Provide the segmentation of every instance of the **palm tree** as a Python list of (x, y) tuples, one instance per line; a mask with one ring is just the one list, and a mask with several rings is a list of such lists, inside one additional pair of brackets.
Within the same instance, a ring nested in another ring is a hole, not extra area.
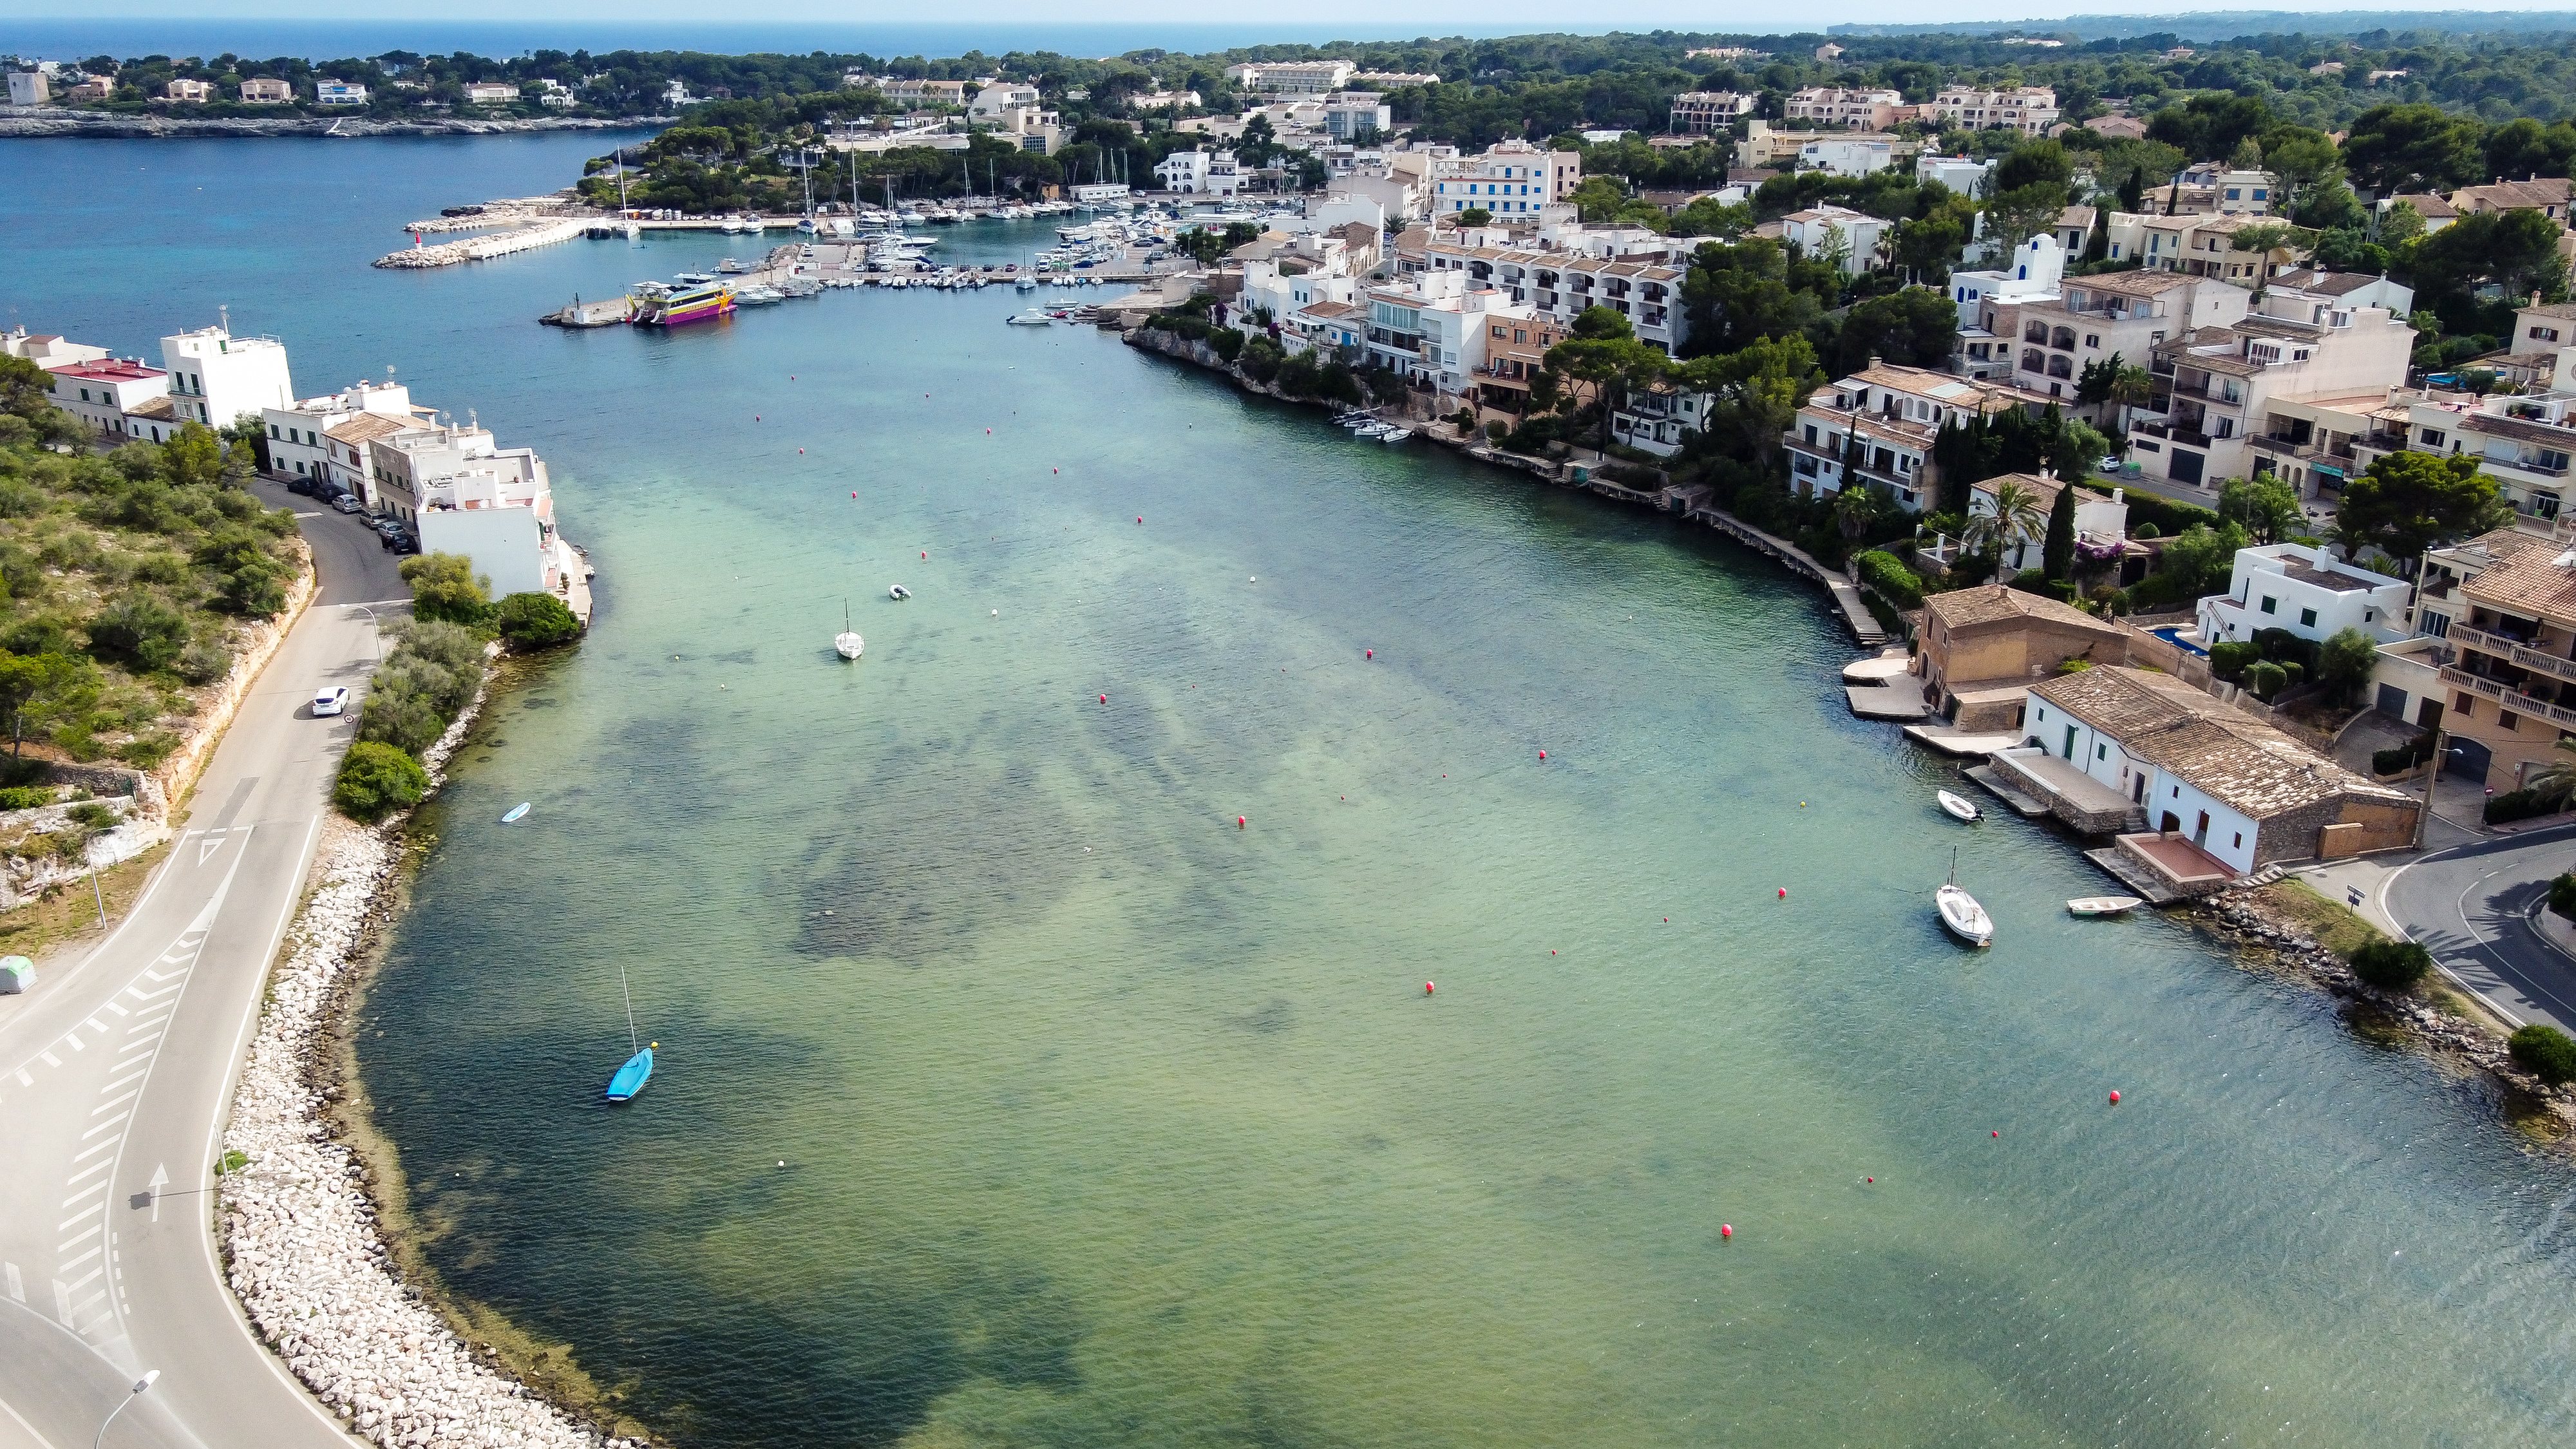
[(2258, 266), (2254, 295), (2260, 297), (2266, 289), (2276, 255), (2285, 261), (2291, 259), (2294, 249), (2309, 244), (2308, 235), (2299, 228), (2283, 222), (2267, 220), (2237, 229), (2230, 237), (2230, 249), (2236, 251), (2258, 253), (2262, 256)]
[(1875, 488), (1847, 478), (1835, 497), (1831, 509), (1839, 530), (1846, 538), (1857, 539), (1885, 514), (1885, 501)]
[(2568, 752), (2568, 757), (2557, 758), (2527, 778), (2525, 788), (2542, 802), (2558, 809), (2564, 809), (2576, 795), (2576, 740), (2561, 738), (2557, 743), (2557, 749)]
[(2008, 476), (1996, 481), (1991, 490), (1994, 507), (1992, 513), (1976, 512), (1972, 502), (1971, 515), (1963, 532), (1963, 542), (1973, 551), (1999, 557), (2016, 544), (2043, 537), (2047, 528), (2048, 504), (2039, 491), (2017, 477)]

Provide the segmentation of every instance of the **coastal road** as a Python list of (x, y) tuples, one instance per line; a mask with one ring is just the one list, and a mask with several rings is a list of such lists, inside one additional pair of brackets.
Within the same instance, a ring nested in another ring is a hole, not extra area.
[(2437, 851), (2396, 870), (2381, 888), (2381, 903), (2412, 939), (2424, 944), (2444, 967), (2520, 1022), (2545, 1022), (2576, 1033), (2576, 963), (2539, 937), (2527, 918), (2533, 902), (2545, 893), (2547, 880), (2576, 865), (2576, 827), (2565, 827)]
[(255, 684), (199, 782), (172, 850), (128, 916), (83, 959), (46, 962), (38, 987), (0, 1013), (0, 1312), (0, 1449), (69, 1449), (91, 1443), (102, 1419), (146, 1369), (162, 1376), (115, 1421), (109, 1444), (344, 1449), (353, 1443), (250, 1331), (219, 1273), (210, 1192), (215, 1155), (266, 977), (310, 862), (333, 771), (356, 717), (313, 719), (308, 700), (325, 683), (361, 690), (379, 650), (374, 619), (405, 608), (393, 557), (357, 524), (263, 484), (266, 501), (297, 504), (324, 588)]

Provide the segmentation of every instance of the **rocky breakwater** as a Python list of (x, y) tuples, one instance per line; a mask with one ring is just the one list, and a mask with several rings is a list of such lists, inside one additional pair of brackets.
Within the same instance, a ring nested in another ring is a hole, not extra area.
[[(641, 1449), (642, 1444), (577, 1421), (494, 1367), (444, 1322), (418, 1289), (403, 1283), (364, 1186), (367, 1170), (334, 1136), (326, 1111), (339, 1089), (323, 1085), (332, 1058), (336, 1011), (345, 1001), (373, 928), (383, 920), (398, 875), (402, 821), (366, 829), (335, 819), (318, 862), (319, 887), (298, 919), (285, 963), (276, 969), (226, 1133), (219, 1223), (229, 1282), (258, 1334), (353, 1434), (381, 1446), (474, 1446), (478, 1449)], [(462, 738), (479, 708), (480, 696), (427, 755), (433, 773)]]

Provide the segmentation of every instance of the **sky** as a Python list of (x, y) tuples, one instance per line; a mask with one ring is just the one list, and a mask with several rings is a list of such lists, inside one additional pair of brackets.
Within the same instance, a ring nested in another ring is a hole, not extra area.
[[(2364, 6), (2352, 0), (2271, 0), (2267, 3), (2171, 5), (2171, 0), (1843, 0), (1791, 9), (1726, 10), (1698, 0), (1622, 0), (1603, 11), (1586, 7), (1578, 20), (1562, 0), (1484, 0), (1473, 6), (1400, 0), (1304, 0), (1278, 13), (1300, 31), (1318, 22), (1363, 26), (1372, 34), (1439, 34), (1574, 29), (1784, 30), (1837, 24), (1979, 20), (2013, 21), (2073, 14), (2141, 14), (2166, 10), (2420, 8), (2382, 1)], [(382, 0), (357, 11), (341, 0), (0, 0), (0, 25), (12, 19), (186, 16), (195, 20), (278, 18), (386, 21), (407, 19), (679, 23), (707, 24), (711, 8), (701, 0)], [(1094, 0), (1075, 13), (1050, 0), (961, 0), (937, 7), (936, 18), (945, 23), (1037, 21), (1059, 26), (1078, 22), (1205, 24), (1215, 17), (1203, 0)], [(721, 11), (725, 19), (746, 24), (807, 23), (836, 26), (915, 22), (926, 18), (921, 6), (884, 0), (734, 0)], [(2426, 4), (2421, 9), (2566, 10), (2571, 0), (2470, 0), (2454, 5)]]

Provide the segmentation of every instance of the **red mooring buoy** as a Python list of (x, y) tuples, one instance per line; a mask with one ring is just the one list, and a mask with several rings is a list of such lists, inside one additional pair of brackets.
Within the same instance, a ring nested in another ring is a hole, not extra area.
[(1547, 753), (1543, 749), (1538, 752), (1538, 758), (1542, 760), (1547, 759)]
[(2109, 1103), (2116, 1106), (2121, 1100), (2121, 1093), (2115, 1090), (2109, 1093)]
[(1247, 823), (1247, 817), (1242, 816), (1238, 816), (1238, 828), (1241, 829), (1245, 828)]
[(1425, 994), (1428, 995), (1434, 994), (1434, 983), (1426, 981), (1425, 986)]
[(1722, 1238), (1731, 1240), (1732, 1232), (1731, 1225), (1725, 1224), (1721, 1224), (1721, 1234)]
[(1374, 653), (1373, 648), (1365, 650), (1364, 658), (1373, 660)]
[(1778, 889), (1778, 898), (1785, 900), (1788, 894), (1785, 886)]

